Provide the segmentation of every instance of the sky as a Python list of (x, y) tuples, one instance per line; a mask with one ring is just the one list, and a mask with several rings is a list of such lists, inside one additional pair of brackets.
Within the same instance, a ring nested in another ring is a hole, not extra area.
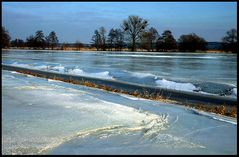
[(144, 19), (148, 20), (148, 28), (152, 27), (156, 28), (159, 34), (162, 34), (164, 30), (171, 30), (172, 33), (176, 40), (183, 34), (195, 33), (201, 37), (208, 41), (221, 41), (222, 37), (225, 36), (227, 31), (233, 28), (237, 28), (237, 2), (2, 2), (2, 24), (8, 31), (12, 39), (19, 38), (25, 40), (29, 35), (34, 35), (37, 30), (43, 30), (44, 34), (48, 35), (51, 31), (55, 31), (60, 42), (74, 42), (79, 41), (87, 44), (91, 42), (91, 39), (95, 30), (102, 26), (106, 27), (107, 35), (111, 28), (120, 28), (124, 20), (125, 20), (131, 15), (136, 15)]

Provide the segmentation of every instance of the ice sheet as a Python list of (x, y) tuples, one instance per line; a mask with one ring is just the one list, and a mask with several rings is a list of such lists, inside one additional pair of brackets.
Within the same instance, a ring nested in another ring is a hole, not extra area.
[[(3, 71), (2, 81), (3, 85), (2, 90), (2, 150), (3, 154), (105, 154), (237, 154), (237, 123), (230, 123), (230, 119), (226, 119), (220, 116), (199, 114), (194, 111), (184, 107), (171, 104), (166, 104), (150, 100), (132, 99), (127, 96), (120, 95), (86, 87), (73, 85), (61, 82), (50, 82), (46, 79), (31, 77), (22, 74)], [(222, 119), (227, 121), (220, 121)]]
[[(225, 74), (230, 70), (226, 69), (220, 69), (223, 67), (217, 66), (210, 66), (214, 62), (218, 64), (218, 60), (227, 62), (223, 62), (219, 65), (235, 64), (234, 59), (222, 55), (202, 54), (184, 54), (177, 53), (177, 55), (172, 53), (168, 54), (159, 53), (156, 55), (149, 54), (121, 53), (107, 54), (87, 53), (86, 55), (82, 53), (71, 53), (71, 56), (62, 52), (57, 54), (45, 53), (41, 54), (47, 58), (38, 59), (39, 56), (33, 53), (26, 55), (27, 60), (20, 60), (11, 59), (11, 56), (6, 58), (11, 60), (7, 62), (11, 65), (37, 69), (77, 75), (100, 78), (118, 80), (153, 86), (157, 86), (166, 88), (192, 92), (198, 92), (210, 95), (214, 95), (230, 97), (237, 97), (236, 89), (230, 90), (236, 86), (236, 79), (233, 72), (230, 74)], [(14, 54), (12, 58), (13, 58), (17, 55), (22, 59), (23, 57), (18, 54)], [(127, 62), (127, 60), (132, 60), (133, 65)], [(111, 58), (114, 56), (123, 56), (118, 58)], [(202, 62), (208, 63), (204, 67)], [(171, 66), (175, 66), (172, 72)], [(64, 58), (64, 62), (61, 63), (62, 59), (60, 58)], [(196, 59), (193, 62), (190, 58)], [(206, 77), (203, 80), (199, 77)], [(164, 58), (167, 60), (162, 60), (159, 58)], [(216, 59), (210, 61), (207, 59), (212, 59)], [(101, 58), (99, 62), (98, 56)], [(213, 67), (217, 69), (209, 69)], [(137, 56), (133, 57), (128, 58), (130, 56)], [(45, 61), (49, 58), (48, 62)], [(52, 57), (56, 55), (56, 58)], [(164, 67), (158, 66), (158, 64)], [(202, 67), (206, 69), (201, 69)], [(126, 63), (122, 62), (126, 61)]]

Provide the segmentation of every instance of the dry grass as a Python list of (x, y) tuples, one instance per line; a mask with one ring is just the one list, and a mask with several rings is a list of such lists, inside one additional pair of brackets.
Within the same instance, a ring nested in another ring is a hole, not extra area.
[(232, 106), (226, 105), (227, 104), (219, 105), (215, 105), (199, 104), (187, 104), (189, 105), (185, 105), (185, 106), (193, 108), (204, 111), (211, 112), (222, 115), (224, 115), (232, 117), (237, 118), (237, 106), (236, 104)]
[[(83, 52), (96, 51), (98, 50), (94, 47), (81, 47), (80, 49), (76, 47), (66, 46), (62, 46), (64, 47), (56, 47), (55, 46), (54, 51), (81, 51)], [(9, 48), (5, 48), (3, 49), (2, 47), (2, 50), (41, 50), (43, 49), (32, 49), (28, 47), (11, 47)], [(202, 53), (200, 52), (207, 53), (225, 53), (225, 51), (221, 50), (206, 50), (204, 51), (197, 51), (194, 53)], [(148, 52), (147, 50), (139, 48), (137, 48), (135, 52)], [(132, 52), (130, 48), (124, 48), (120, 51), (131, 52)], [(170, 52), (178, 52), (178, 51), (176, 48), (175, 50), (167, 51)], [(116, 49), (112, 49), (112, 51), (117, 51)], [(51, 49), (45, 49), (43, 50), (48, 50), (51, 51)], [(110, 50), (108, 49), (106, 50), (110, 52)], [(100, 52), (100, 50), (97, 51)], [(157, 51), (152, 51), (155, 52)]]
[(160, 93), (151, 93), (151, 94), (146, 90), (143, 91), (143, 93), (141, 93), (137, 90), (133, 92), (129, 92), (122, 89), (116, 89), (103, 85), (98, 85), (92, 82), (83, 80), (83, 79), (79, 81), (77, 80), (72, 80), (70, 77), (70, 80), (66, 80), (61, 78), (55, 77), (57, 76), (49, 77), (44, 75), (38, 74), (23, 70), (17, 70), (17, 72), (18, 72), (43, 78), (48, 78), (74, 84), (87, 86), (89, 87), (101, 89), (112, 92), (126, 94), (130, 95), (135, 97), (142, 98), (159, 101), (162, 102), (167, 103), (171, 103), (178, 104), (193, 108), (200, 110), (211, 112), (236, 118), (237, 116), (237, 105), (230, 106), (225, 104), (221, 105), (217, 105), (197, 104), (186, 104), (186, 105), (182, 103), (177, 101), (171, 100), (168, 98), (162, 97)]

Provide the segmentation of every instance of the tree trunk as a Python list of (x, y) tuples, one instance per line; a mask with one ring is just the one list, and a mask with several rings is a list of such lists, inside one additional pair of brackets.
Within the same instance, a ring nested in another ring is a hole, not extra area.
[(135, 37), (133, 35), (132, 41), (133, 39), (132, 48), (133, 53), (135, 50)]

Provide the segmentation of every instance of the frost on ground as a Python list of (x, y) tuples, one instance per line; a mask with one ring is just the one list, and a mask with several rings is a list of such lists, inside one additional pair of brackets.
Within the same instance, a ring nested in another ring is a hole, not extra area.
[(237, 154), (237, 123), (228, 123), (228, 119), (222, 122), (223, 117), (216, 118), (212, 115), (199, 114), (192, 110), (171, 104), (166, 104), (153, 101), (133, 98), (86, 87), (73, 85), (58, 81), (52, 81), (50, 82), (46, 79), (31, 77), (22, 74), (3, 71), (2, 79), (3, 83), (2, 92), (2, 148), (3, 154)]

